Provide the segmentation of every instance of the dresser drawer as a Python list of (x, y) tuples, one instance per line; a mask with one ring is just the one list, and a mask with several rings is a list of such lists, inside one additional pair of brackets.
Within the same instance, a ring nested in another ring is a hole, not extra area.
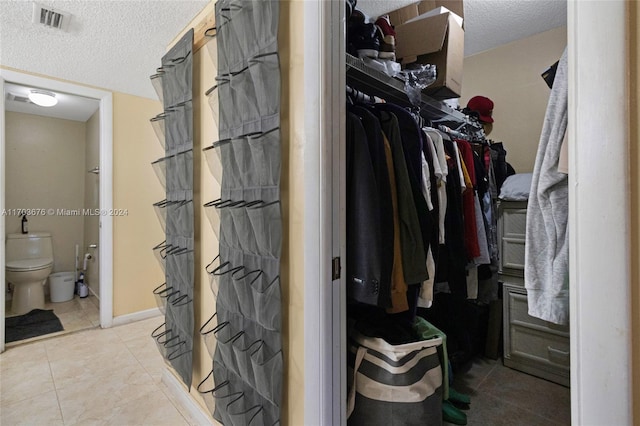
[(502, 297), (508, 297), (509, 314), (511, 324), (519, 324), (523, 326), (534, 326), (538, 329), (552, 333), (557, 333), (561, 335), (569, 336), (569, 329), (568, 325), (559, 325), (533, 317), (528, 314), (528, 302), (526, 289), (522, 287), (514, 286), (510, 284), (504, 284), (505, 292)]
[(527, 206), (527, 202), (510, 202), (500, 201), (499, 206), (498, 231), (500, 261), (499, 272), (512, 275), (523, 276), (524, 272), (525, 252), (526, 218)]
[(504, 325), (504, 364), (509, 367), (568, 386), (569, 382), (570, 362), (570, 349), (569, 330), (568, 326), (561, 326), (529, 316), (527, 312), (527, 300), (526, 289), (516, 285), (504, 284), (503, 289)]
[(570, 343), (568, 337), (550, 333), (534, 328), (524, 326), (520, 324), (512, 324), (510, 331), (510, 357), (521, 357), (537, 363), (547, 364), (551, 366), (564, 367), (569, 368), (570, 364)]

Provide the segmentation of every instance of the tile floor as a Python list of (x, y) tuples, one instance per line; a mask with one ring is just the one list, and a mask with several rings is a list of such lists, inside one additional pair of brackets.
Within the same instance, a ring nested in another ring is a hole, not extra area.
[(161, 380), (164, 363), (149, 333), (158, 325), (159, 317), (109, 329), (96, 328), (30, 343), (9, 347), (0, 357), (0, 425), (108, 425), (127, 426), (132, 425), (171, 426), (188, 425), (192, 422), (180, 412), (168, 396), (168, 392)]
[[(22, 341), (9, 343), (7, 346), (11, 346), (39, 340), (91, 328), (99, 327), (100, 323), (99, 301), (93, 294), (85, 298), (81, 298), (76, 295), (71, 301), (54, 303), (49, 301), (47, 295), (47, 300), (44, 309), (53, 311), (60, 320), (64, 329), (60, 332), (36, 337)], [(11, 310), (11, 300), (7, 300), (5, 308), (6, 317), (14, 316)]]
[[(9, 347), (0, 357), (0, 425), (100, 425), (135, 426), (187, 425), (195, 423), (171, 399), (161, 379), (165, 365), (149, 333), (157, 326), (159, 318), (152, 318), (147, 320), (109, 329), (96, 328), (29, 343)], [(491, 426), (514, 425), (525, 426), (570, 425), (570, 389), (505, 367), (500, 360), (477, 359), (469, 373), (456, 378), (454, 386), (458, 391), (469, 394), (472, 399), (470, 410), (466, 411), (469, 426)]]
[(570, 425), (570, 389), (565, 387), (503, 366), (502, 361), (480, 358), (475, 360), (473, 366), (469, 372), (454, 379), (454, 387), (457, 391), (465, 393), (471, 396), (470, 410), (466, 411), (469, 426), (510, 426), (515, 424), (522, 426)]

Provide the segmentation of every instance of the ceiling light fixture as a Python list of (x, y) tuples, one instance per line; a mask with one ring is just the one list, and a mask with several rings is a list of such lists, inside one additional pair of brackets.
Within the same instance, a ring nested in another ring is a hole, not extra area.
[(46, 91), (40, 90), (31, 90), (28, 96), (30, 101), (35, 104), (44, 107), (51, 107), (57, 104), (58, 102), (54, 93)]

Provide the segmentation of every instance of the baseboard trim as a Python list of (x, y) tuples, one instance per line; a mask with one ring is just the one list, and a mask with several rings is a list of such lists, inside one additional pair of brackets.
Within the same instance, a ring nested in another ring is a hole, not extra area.
[(174, 404), (178, 404), (186, 412), (190, 419), (187, 419), (188, 423), (194, 425), (215, 425), (207, 414), (203, 410), (203, 409), (190, 395), (184, 384), (169, 370), (165, 369), (163, 372), (161, 381), (166, 387), (169, 394), (168, 397), (173, 400)]
[(98, 293), (96, 293), (94, 289), (89, 285), (88, 287), (91, 294), (97, 298), (99, 302), (100, 298), (100, 297)]
[(118, 326), (128, 324), (130, 323), (147, 319), (163, 315), (159, 308), (154, 308), (129, 314), (118, 316), (113, 318), (112, 326)]

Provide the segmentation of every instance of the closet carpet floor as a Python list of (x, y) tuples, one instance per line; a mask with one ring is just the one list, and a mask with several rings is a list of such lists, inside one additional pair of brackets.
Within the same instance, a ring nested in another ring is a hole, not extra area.
[(7, 348), (0, 356), (0, 425), (154, 425), (165, 425), (176, 426), (193, 424), (186, 413), (182, 413), (169, 397), (170, 393), (161, 380), (165, 364), (149, 333), (163, 320), (160, 316), (150, 319), (108, 329), (91, 329)]
[(470, 395), (471, 399), (470, 409), (465, 411), (469, 426), (510, 426), (515, 424), (524, 426), (571, 425), (570, 404), (570, 389), (566, 387), (512, 369), (504, 366), (501, 359), (497, 360), (479, 358), (474, 361), (473, 366), (469, 372), (454, 378), (454, 388), (458, 391)]

